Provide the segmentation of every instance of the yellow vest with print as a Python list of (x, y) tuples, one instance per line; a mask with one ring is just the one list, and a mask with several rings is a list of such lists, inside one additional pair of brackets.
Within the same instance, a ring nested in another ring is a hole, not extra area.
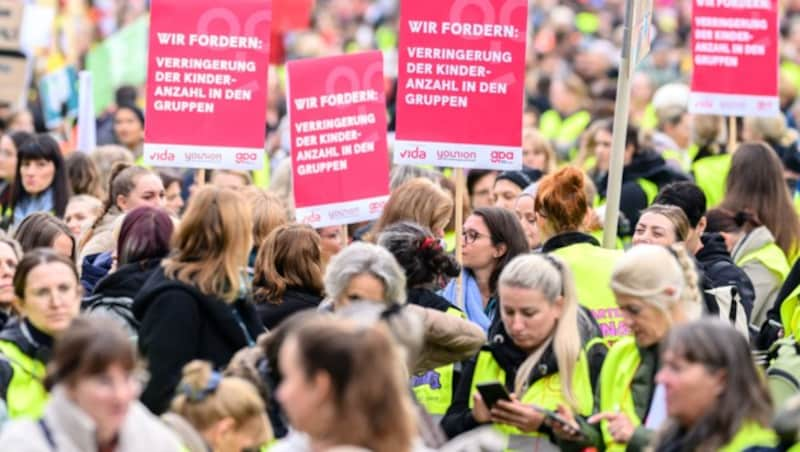
[(556, 250), (552, 253), (563, 259), (572, 271), (576, 282), (577, 297), (580, 304), (590, 310), (600, 327), (604, 338), (612, 342), (630, 334), (629, 329), (624, 325), (622, 315), (616, 303), (615, 297), (609, 286), (612, 271), (616, 261), (624, 254), (619, 250), (609, 250), (587, 243), (577, 243)]
[[(440, 367), (421, 375), (412, 377), (411, 381), (411, 385), (418, 402), (425, 407), (426, 411), (431, 415), (440, 417), (444, 415), (452, 403), (453, 390), (454, 386), (455, 368), (456, 364), (449, 365)], [(462, 311), (454, 308), (451, 308), (446, 311), (447, 314), (466, 319), (466, 317)]]
[(0, 339), (0, 359), (8, 362), (11, 366), (13, 373), (6, 392), (6, 403), (10, 419), (37, 419), (42, 415), (49, 396), (43, 384), (46, 372), (44, 363), (25, 354), (13, 343)]
[[(613, 412), (618, 409), (630, 419), (634, 428), (641, 426), (641, 421), (637, 415), (631, 389), (632, 382), (641, 360), (635, 341), (632, 337), (627, 337), (618, 341), (609, 351), (604, 361), (600, 375), (600, 383), (599, 406), (600, 412)], [(614, 442), (613, 438), (608, 429), (608, 421), (603, 420), (600, 425), (606, 452), (622, 452), (626, 451), (626, 445)]]
[(773, 447), (778, 444), (778, 440), (777, 436), (773, 430), (761, 426), (754, 422), (748, 422), (741, 428), (730, 442), (718, 450), (721, 452), (739, 452), (752, 447)]
[[(540, 378), (530, 386), (520, 400), (522, 403), (535, 405), (555, 412), (559, 405), (568, 405), (561, 392), (560, 374), (556, 373)], [(503, 424), (492, 424), (496, 430), (507, 436), (508, 441), (505, 451), (526, 451), (536, 450), (540, 451), (559, 450), (556, 446), (552, 444), (547, 436), (537, 432), (523, 432), (515, 427)], [(469, 404), (471, 410), (474, 406), (473, 396), (477, 391), (477, 385), (481, 383), (498, 382), (505, 385), (506, 377), (506, 372), (497, 362), (490, 351), (482, 350), (478, 356), (471, 384)], [(593, 404), (593, 394), (588, 361), (583, 351), (575, 368), (572, 382), (574, 395), (579, 405), (578, 414), (585, 416), (592, 414)]]

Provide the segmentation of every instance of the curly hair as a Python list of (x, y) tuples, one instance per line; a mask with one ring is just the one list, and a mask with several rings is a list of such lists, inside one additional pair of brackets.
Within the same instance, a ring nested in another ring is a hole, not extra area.
[(454, 277), (459, 275), (460, 267), (454, 258), (447, 253), (429, 229), (412, 222), (405, 221), (395, 223), (384, 229), (378, 238), (378, 244), (391, 252), (406, 274), (406, 288), (413, 288), (432, 283), (442, 276)]

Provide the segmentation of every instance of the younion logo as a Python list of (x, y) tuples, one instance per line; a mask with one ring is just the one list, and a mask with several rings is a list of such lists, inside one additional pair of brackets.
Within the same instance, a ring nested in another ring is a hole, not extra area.
[(437, 158), (438, 160), (461, 161), (475, 161), (477, 157), (476, 152), (472, 151), (446, 150), (436, 151)]

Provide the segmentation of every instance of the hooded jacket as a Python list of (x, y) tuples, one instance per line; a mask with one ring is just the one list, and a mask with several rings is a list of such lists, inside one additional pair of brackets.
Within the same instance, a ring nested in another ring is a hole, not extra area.
[(746, 313), (750, 320), (755, 300), (755, 290), (750, 280), (743, 270), (735, 265), (726, 247), (724, 239), (721, 234), (716, 233), (704, 234), (701, 238), (703, 246), (697, 253), (695, 257), (699, 263), (704, 274), (710, 284), (711, 288), (715, 288), (733, 285), (737, 290)]
[(111, 252), (102, 252), (102, 253), (87, 255), (83, 260), (81, 264), (81, 277), (80, 282), (83, 288), (84, 292), (88, 294), (93, 293), (95, 288), (99, 281), (108, 275), (113, 265), (113, 257)]
[[(758, 260), (754, 259), (744, 263), (741, 268), (748, 277), (754, 288), (754, 302), (750, 320), (751, 324), (759, 327), (767, 320), (767, 312), (774, 304), (783, 281), (777, 275)], [(765, 226), (760, 226), (741, 238), (734, 248), (731, 257), (733, 262), (737, 262), (749, 255), (775, 242), (773, 235)]]
[[(68, 398), (64, 387), (56, 386), (48, 403), (41, 423), (29, 420), (14, 421), (5, 426), (0, 435), (0, 443), (4, 450), (19, 452), (97, 452), (96, 425), (84, 411)], [(138, 402), (133, 401), (118, 434), (118, 442), (114, 452), (180, 452), (181, 447), (176, 437)]]
[(216, 297), (204, 294), (197, 288), (180, 281), (168, 279), (165, 275), (163, 267), (157, 267), (133, 302), (133, 312), (140, 325), (138, 342), (141, 355), (146, 358), (151, 378), (141, 397), (144, 404), (157, 415), (163, 413), (171, 400), (182, 373), (183, 366), (192, 360), (199, 359), (211, 362), (213, 367), (219, 369), (225, 367), (239, 349), (256, 344), (255, 340), (264, 329), (253, 305), (247, 298), (239, 298), (233, 304)]
[[(4, 329), (0, 332), (0, 340), (14, 344), (23, 354), (46, 365), (49, 361), (52, 355), (53, 339), (38, 330), (26, 320), (15, 319), (8, 323)], [(14, 370), (10, 363), (6, 360), (0, 358), (0, 399), (7, 400), (9, 386), (14, 375)]]
[[(622, 179), (622, 187), (620, 203), (620, 209), (632, 226), (638, 223), (640, 212), (648, 206), (648, 200), (647, 195), (638, 183), (638, 179), (645, 179), (657, 185), (659, 189), (668, 184), (673, 182), (689, 180), (689, 176), (668, 164), (657, 152), (649, 150), (643, 150), (633, 156), (632, 161), (624, 167)], [(603, 177), (596, 181), (598, 190), (601, 196), (605, 198), (607, 194), (608, 180), (607, 172)]]
[(256, 308), (263, 325), (270, 330), (275, 328), (284, 320), (294, 314), (303, 310), (312, 309), (316, 309), (322, 300), (321, 296), (303, 288), (297, 287), (288, 287), (281, 298), (280, 303), (275, 303), (265, 300), (257, 300)]

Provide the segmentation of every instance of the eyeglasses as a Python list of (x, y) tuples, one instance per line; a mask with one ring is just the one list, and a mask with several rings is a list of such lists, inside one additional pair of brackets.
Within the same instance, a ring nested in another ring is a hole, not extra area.
[(478, 238), (483, 237), (490, 237), (489, 235), (483, 234), (478, 232), (474, 230), (466, 230), (462, 232), (462, 237), (465, 244), (470, 244), (475, 242)]

